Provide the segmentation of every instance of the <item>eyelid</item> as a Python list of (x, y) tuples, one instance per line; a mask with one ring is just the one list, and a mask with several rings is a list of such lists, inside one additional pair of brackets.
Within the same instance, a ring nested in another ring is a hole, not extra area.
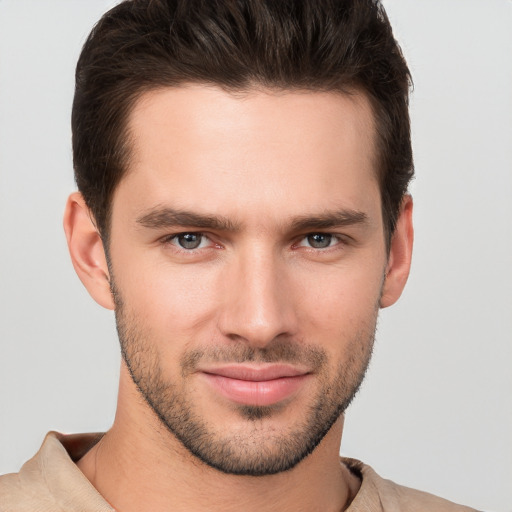
[[(202, 249), (207, 249), (213, 247), (221, 248), (223, 246), (212, 239), (212, 235), (203, 231), (191, 229), (192, 230), (185, 230), (173, 233), (169, 233), (158, 240), (162, 245), (171, 244), (177, 251), (181, 251), (190, 254), (198, 251)], [(349, 245), (353, 238), (345, 234), (323, 231), (319, 230), (305, 233), (295, 237), (295, 240), (292, 244), (292, 249), (303, 247), (315, 251), (326, 251), (334, 248), (340, 245)], [(193, 249), (186, 249), (180, 246), (176, 243), (171, 243), (180, 236), (188, 234), (199, 235), (210, 241), (207, 247), (201, 247)], [(330, 237), (337, 242), (325, 248), (316, 248), (306, 244), (302, 245), (301, 243), (305, 241), (308, 237), (317, 234), (332, 236)]]
[[(159, 242), (164, 245), (168, 244), (174, 246), (175, 249), (186, 253), (191, 253), (196, 252), (201, 249), (205, 249), (213, 245), (217, 245), (212, 240), (210, 236), (202, 231), (186, 230), (174, 233), (168, 234), (160, 238)], [(181, 247), (176, 243), (172, 243), (180, 237), (180, 236), (189, 234), (199, 236), (209, 241), (208, 247), (200, 247), (192, 249), (188, 249)]]
[[(345, 246), (349, 244), (352, 239), (348, 235), (337, 233), (325, 231), (318, 230), (305, 233), (296, 238), (296, 242), (293, 244), (293, 248), (303, 248), (308, 249), (314, 251), (324, 251), (333, 250), (339, 246)], [(315, 235), (322, 235), (331, 236), (335, 243), (324, 248), (316, 248), (309, 245), (303, 243), (309, 237)]]

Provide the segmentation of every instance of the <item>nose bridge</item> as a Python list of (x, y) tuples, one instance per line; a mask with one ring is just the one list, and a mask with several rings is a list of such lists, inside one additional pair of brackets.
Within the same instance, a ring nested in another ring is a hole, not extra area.
[(255, 346), (263, 347), (269, 343), (278, 336), (292, 334), (294, 330), (294, 315), (292, 305), (292, 298), (286, 285), (287, 280), (285, 263), (279, 253), (266, 245), (254, 242), (240, 250), (231, 266), (229, 274), (229, 289), (222, 316), (221, 328), (224, 334), (232, 338), (242, 339)]

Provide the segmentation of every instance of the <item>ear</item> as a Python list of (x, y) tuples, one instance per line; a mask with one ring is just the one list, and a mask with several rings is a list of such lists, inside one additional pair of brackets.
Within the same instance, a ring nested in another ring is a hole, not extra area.
[(64, 213), (64, 229), (73, 266), (79, 278), (95, 301), (102, 306), (108, 309), (114, 309), (114, 303), (110, 287), (110, 280), (107, 262), (102, 241), (98, 231), (93, 221), (93, 217), (82, 196), (78, 191), (69, 196)]
[(399, 298), (405, 286), (410, 271), (414, 233), (412, 220), (413, 202), (411, 195), (406, 195), (402, 202), (400, 211), (395, 230), (392, 237), (391, 242), (390, 251), (386, 268), (386, 275), (382, 295), (380, 301), (380, 307), (383, 308), (393, 305)]

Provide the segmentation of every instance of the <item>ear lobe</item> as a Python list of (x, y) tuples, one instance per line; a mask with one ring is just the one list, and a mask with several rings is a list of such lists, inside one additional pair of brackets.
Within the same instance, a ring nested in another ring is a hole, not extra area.
[(392, 237), (388, 263), (386, 267), (386, 276), (380, 301), (380, 307), (383, 308), (393, 305), (399, 298), (404, 288), (408, 278), (411, 264), (413, 241), (414, 235), (412, 218), (413, 202), (411, 195), (406, 195), (402, 202), (399, 216), (397, 220), (395, 231)]
[(69, 196), (64, 213), (64, 229), (73, 266), (79, 278), (95, 301), (102, 306), (108, 309), (114, 309), (114, 303), (110, 287), (108, 266), (102, 241), (92, 219), (92, 215), (80, 193), (76, 192)]

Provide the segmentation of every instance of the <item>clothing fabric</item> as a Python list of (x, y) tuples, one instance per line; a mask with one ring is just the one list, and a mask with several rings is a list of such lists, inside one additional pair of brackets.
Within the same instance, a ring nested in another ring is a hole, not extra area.
[[(23, 465), (19, 473), (8, 474), (0, 477), (0, 512), (116, 512), (92, 485), (75, 464), (101, 438), (102, 434), (86, 434), (64, 435), (51, 431), (46, 437), (40, 450), (35, 456)], [(475, 512), (474, 509), (458, 505), (427, 493), (404, 487), (382, 478), (370, 467), (355, 459), (341, 458), (341, 462), (362, 480), (360, 489), (346, 512)]]

